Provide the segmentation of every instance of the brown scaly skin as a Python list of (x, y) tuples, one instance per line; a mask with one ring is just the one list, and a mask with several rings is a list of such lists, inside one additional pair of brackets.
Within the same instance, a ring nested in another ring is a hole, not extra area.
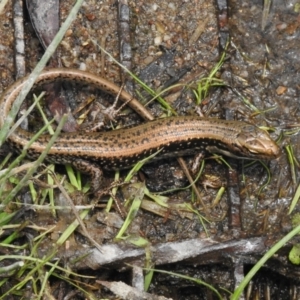
[[(48, 153), (46, 160), (52, 163), (57, 163), (61, 164), (70, 163), (82, 172), (92, 174), (94, 189), (98, 188), (99, 177), (102, 173), (99, 167), (107, 169), (121, 169), (130, 167), (138, 161), (161, 149), (158, 158), (188, 155), (201, 151), (217, 153), (237, 158), (262, 159), (274, 159), (280, 155), (280, 149), (266, 132), (253, 125), (238, 121), (231, 121), (209, 118), (203, 118), (191, 116), (182, 116), (154, 120), (135, 127), (107, 132), (90, 132), (61, 133)], [(37, 80), (35, 85), (57, 80), (69, 80), (92, 85), (108, 93), (115, 95), (120, 91), (119, 87), (103, 78), (83, 71), (68, 69), (52, 69), (41, 73)], [(0, 100), (0, 128), (2, 127), (11, 108), (22, 87), (26, 82), (27, 76), (15, 83), (5, 91)], [(8, 141), (16, 151), (21, 151), (34, 134), (18, 128), (8, 137)], [(145, 119), (152, 119), (152, 117), (137, 100), (123, 90), (120, 95), (120, 100), (127, 103)], [(28, 157), (37, 158), (44, 150), (50, 139), (50, 135), (43, 135), (37, 141), (33, 143), (28, 151)]]

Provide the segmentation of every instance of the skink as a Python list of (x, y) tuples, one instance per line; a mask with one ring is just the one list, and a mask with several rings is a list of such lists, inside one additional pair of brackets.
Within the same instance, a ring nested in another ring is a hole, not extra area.
[[(193, 154), (199, 151), (212, 152), (237, 158), (272, 159), (280, 156), (280, 149), (274, 141), (270, 138), (269, 134), (255, 126), (244, 122), (236, 121), (229, 121), (211, 118), (203, 118), (191, 116), (180, 116), (154, 120), (132, 128), (120, 129), (108, 132), (90, 132), (61, 133), (47, 155), (47, 162), (63, 164), (69, 163), (84, 173), (89, 173), (94, 178), (101, 174), (100, 167), (110, 170), (128, 168), (140, 160), (161, 149), (160, 158)], [(116, 95), (119, 91), (118, 86), (100, 77), (83, 71), (68, 69), (52, 69), (41, 73), (36, 82), (37, 85), (56, 80), (69, 80), (92, 85), (110, 94)], [(22, 87), (26, 82), (27, 76), (15, 83), (5, 91), (0, 100), (0, 127), (2, 127), (11, 108)], [(18, 128), (8, 137), (8, 141), (16, 151), (21, 151), (33, 136), (30, 132)], [(129, 104), (131, 108), (147, 119), (153, 118), (137, 100), (123, 90), (120, 95), (120, 100)], [(36, 158), (43, 152), (51, 137), (46, 133), (30, 146), (28, 157)], [(93, 180), (94, 189), (98, 188), (96, 180)]]

